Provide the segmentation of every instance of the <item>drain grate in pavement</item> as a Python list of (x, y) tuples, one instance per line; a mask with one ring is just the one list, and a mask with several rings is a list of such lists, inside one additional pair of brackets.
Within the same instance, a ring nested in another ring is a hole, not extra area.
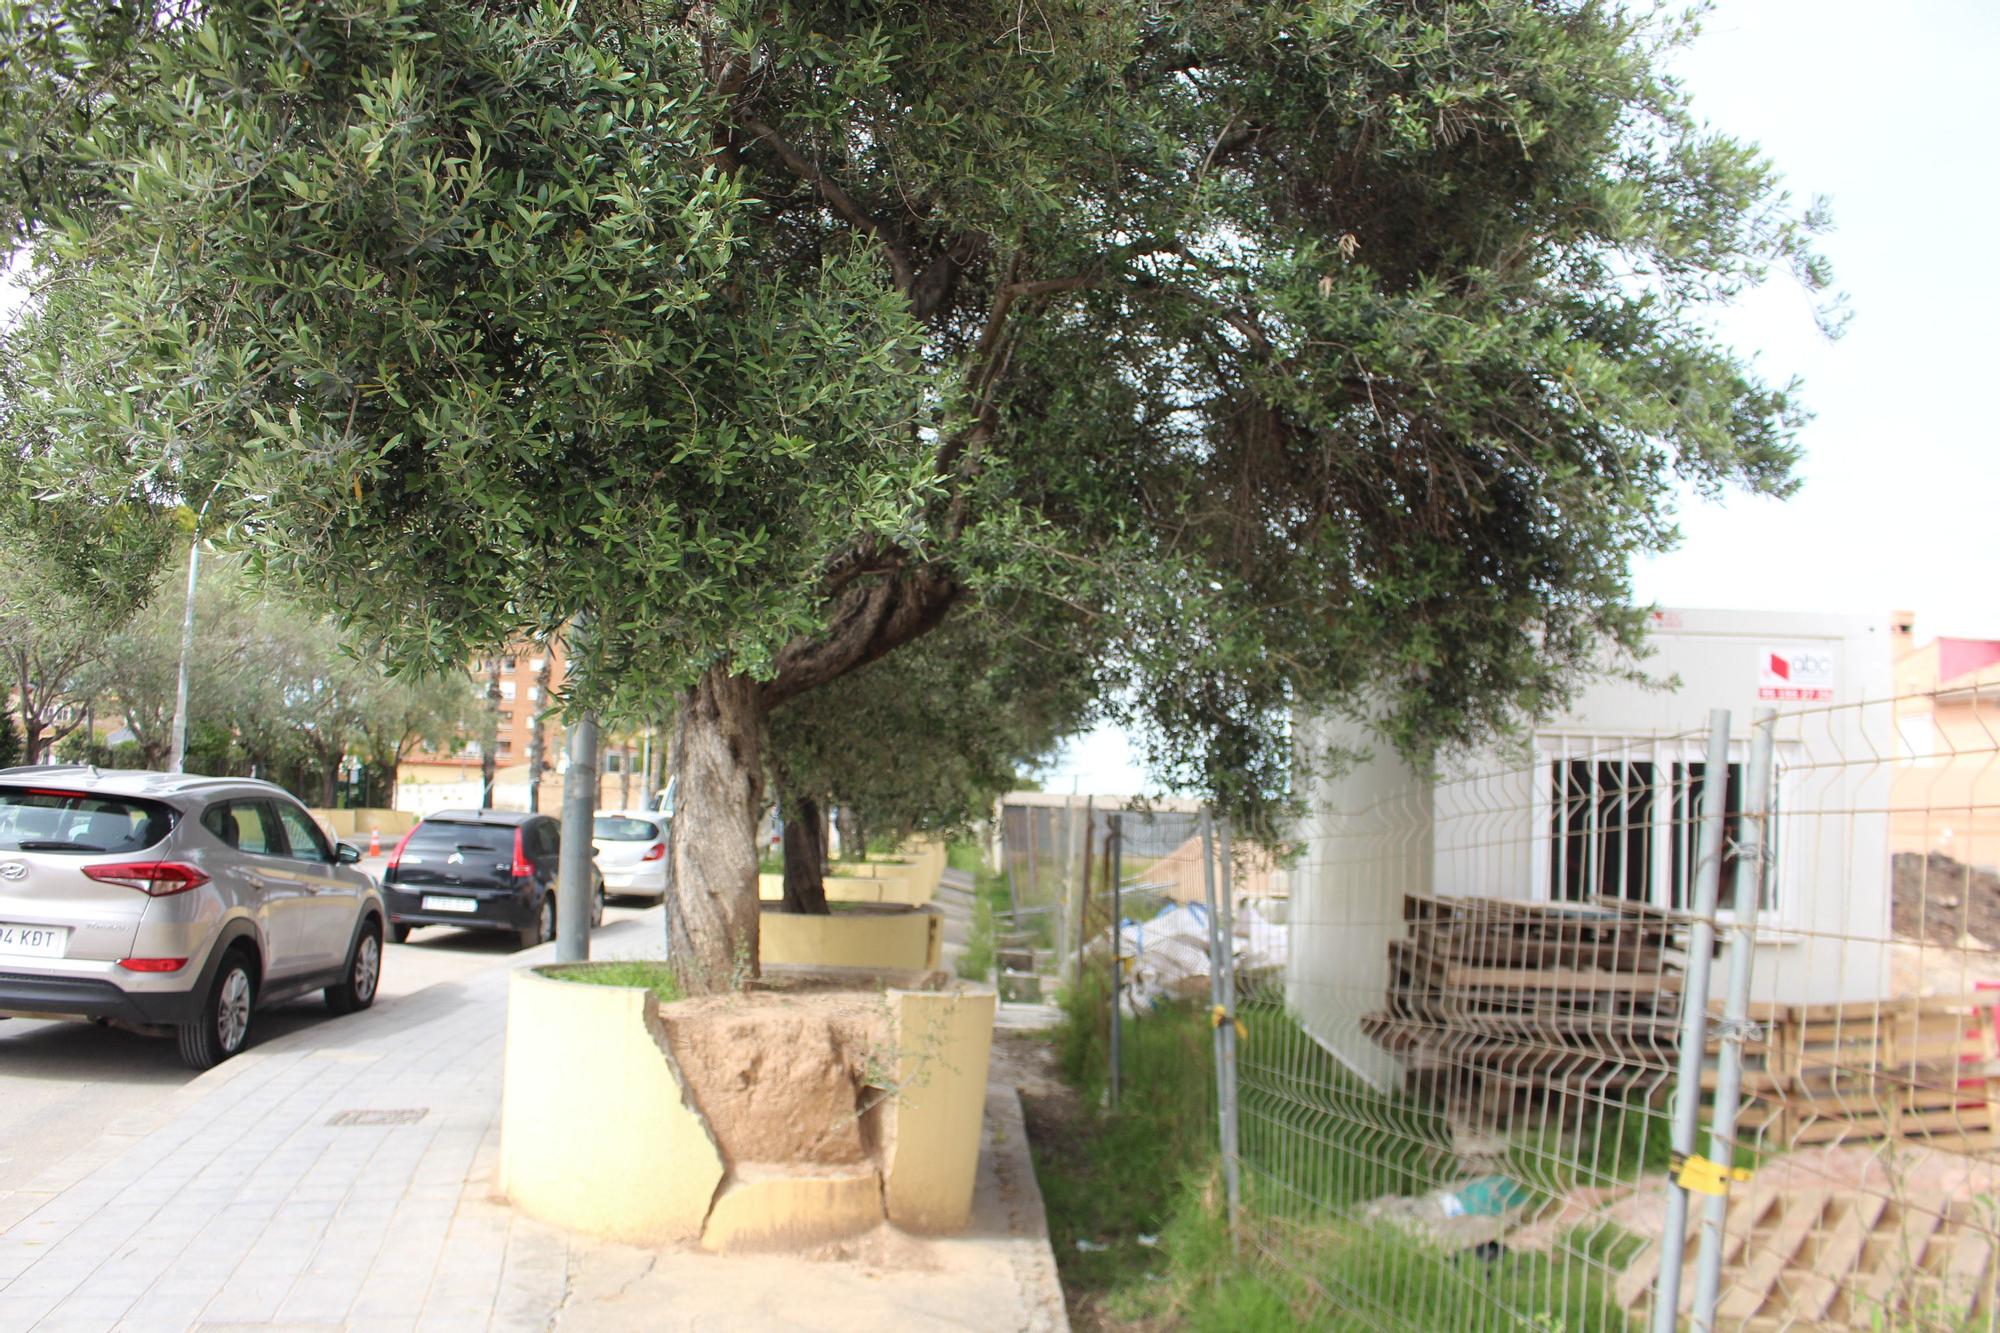
[(331, 1126), (387, 1126), (413, 1124), (423, 1119), (428, 1113), (428, 1108), (409, 1108), (405, 1109), (353, 1109), (337, 1112), (326, 1123)]

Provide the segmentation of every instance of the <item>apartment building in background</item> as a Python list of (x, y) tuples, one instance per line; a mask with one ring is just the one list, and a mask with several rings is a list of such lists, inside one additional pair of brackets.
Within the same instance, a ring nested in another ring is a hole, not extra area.
[[(476, 688), (485, 696), (498, 676), (493, 807), (526, 811), (530, 807), (532, 738), (538, 715), (543, 715), (544, 748), (539, 808), (551, 812), (559, 809), (568, 738), (559, 713), (549, 703), (567, 681), (566, 655), (560, 641), (544, 643), (522, 640), (498, 655), (468, 664)], [(481, 805), (483, 770), (482, 742), (476, 739), (451, 754), (420, 750), (398, 768), (398, 808), (422, 815), (441, 808)], [(655, 740), (641, 733), (615, 732), (601, 737), (598, 809), (644, 805), (646, 761), (659, 768)]]

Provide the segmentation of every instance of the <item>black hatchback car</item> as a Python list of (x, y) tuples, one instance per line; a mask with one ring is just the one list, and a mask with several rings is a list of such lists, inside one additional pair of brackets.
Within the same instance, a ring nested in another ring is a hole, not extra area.
[[(524, 948), (555, 937), (560, 825), (547, 815), (485, 810), (445, 810), (424, 819), (395, 846), (381, 880), (392, 940), (401, 944), (416, 925), (439, 925), (515, 932)], [(603, 883), (593, 863), (591, 925), (602, 923), (605, 897)]]

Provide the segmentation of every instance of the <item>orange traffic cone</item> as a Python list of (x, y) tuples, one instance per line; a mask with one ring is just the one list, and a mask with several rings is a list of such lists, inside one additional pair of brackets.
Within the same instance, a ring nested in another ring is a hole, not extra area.
[(379, 830), (371, 830), (368, 851), (368, 855), (372, 857), (381, 855), (381, 841)]

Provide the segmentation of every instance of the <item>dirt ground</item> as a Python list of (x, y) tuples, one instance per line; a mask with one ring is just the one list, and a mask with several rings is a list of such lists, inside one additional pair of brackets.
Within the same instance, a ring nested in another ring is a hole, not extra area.
[(879, 1152), (879, 1095), (870, 1091), (884, 1080), (893, 1056), (888, 1010), (879, 996), (833, 992), (813, 994), (733, 994), (676, 1002), (659, 1010), (676, 1058), (727, 1162), (736, 1166), (753, 1163), (832, 1165), (859, 1164)]
[(1893, 929), (1896, 936), (1943, 946), (1958, 946), (1967, 933), (1981, 945), (2000, 949), (2000, 874), (1962, 864), (1948, 856), (1936, 853), (1899, 853), (1893, 859)]
[[(1056, 1070), (1053, 1047), (1045, 1037), (1035, 1034), (996, 1030), (992, 1052), (992, 1083), (1011, 1083), (1020, 1095), (1026, 1128), (1039, 1175), (1062, 1170), (1065, 1161), (1082, 1162), (1088, 1120), (1077, 1092), (1062, 1081)], [(1126, 1325), (1108, 1322), (1092, 1296), (1065, 1283), (1064, 1299), (1071, 1328), (1077, 1333), (1129, 1333)], [(1052, 1235), (1052, 1244), (1064, 1243)]]

